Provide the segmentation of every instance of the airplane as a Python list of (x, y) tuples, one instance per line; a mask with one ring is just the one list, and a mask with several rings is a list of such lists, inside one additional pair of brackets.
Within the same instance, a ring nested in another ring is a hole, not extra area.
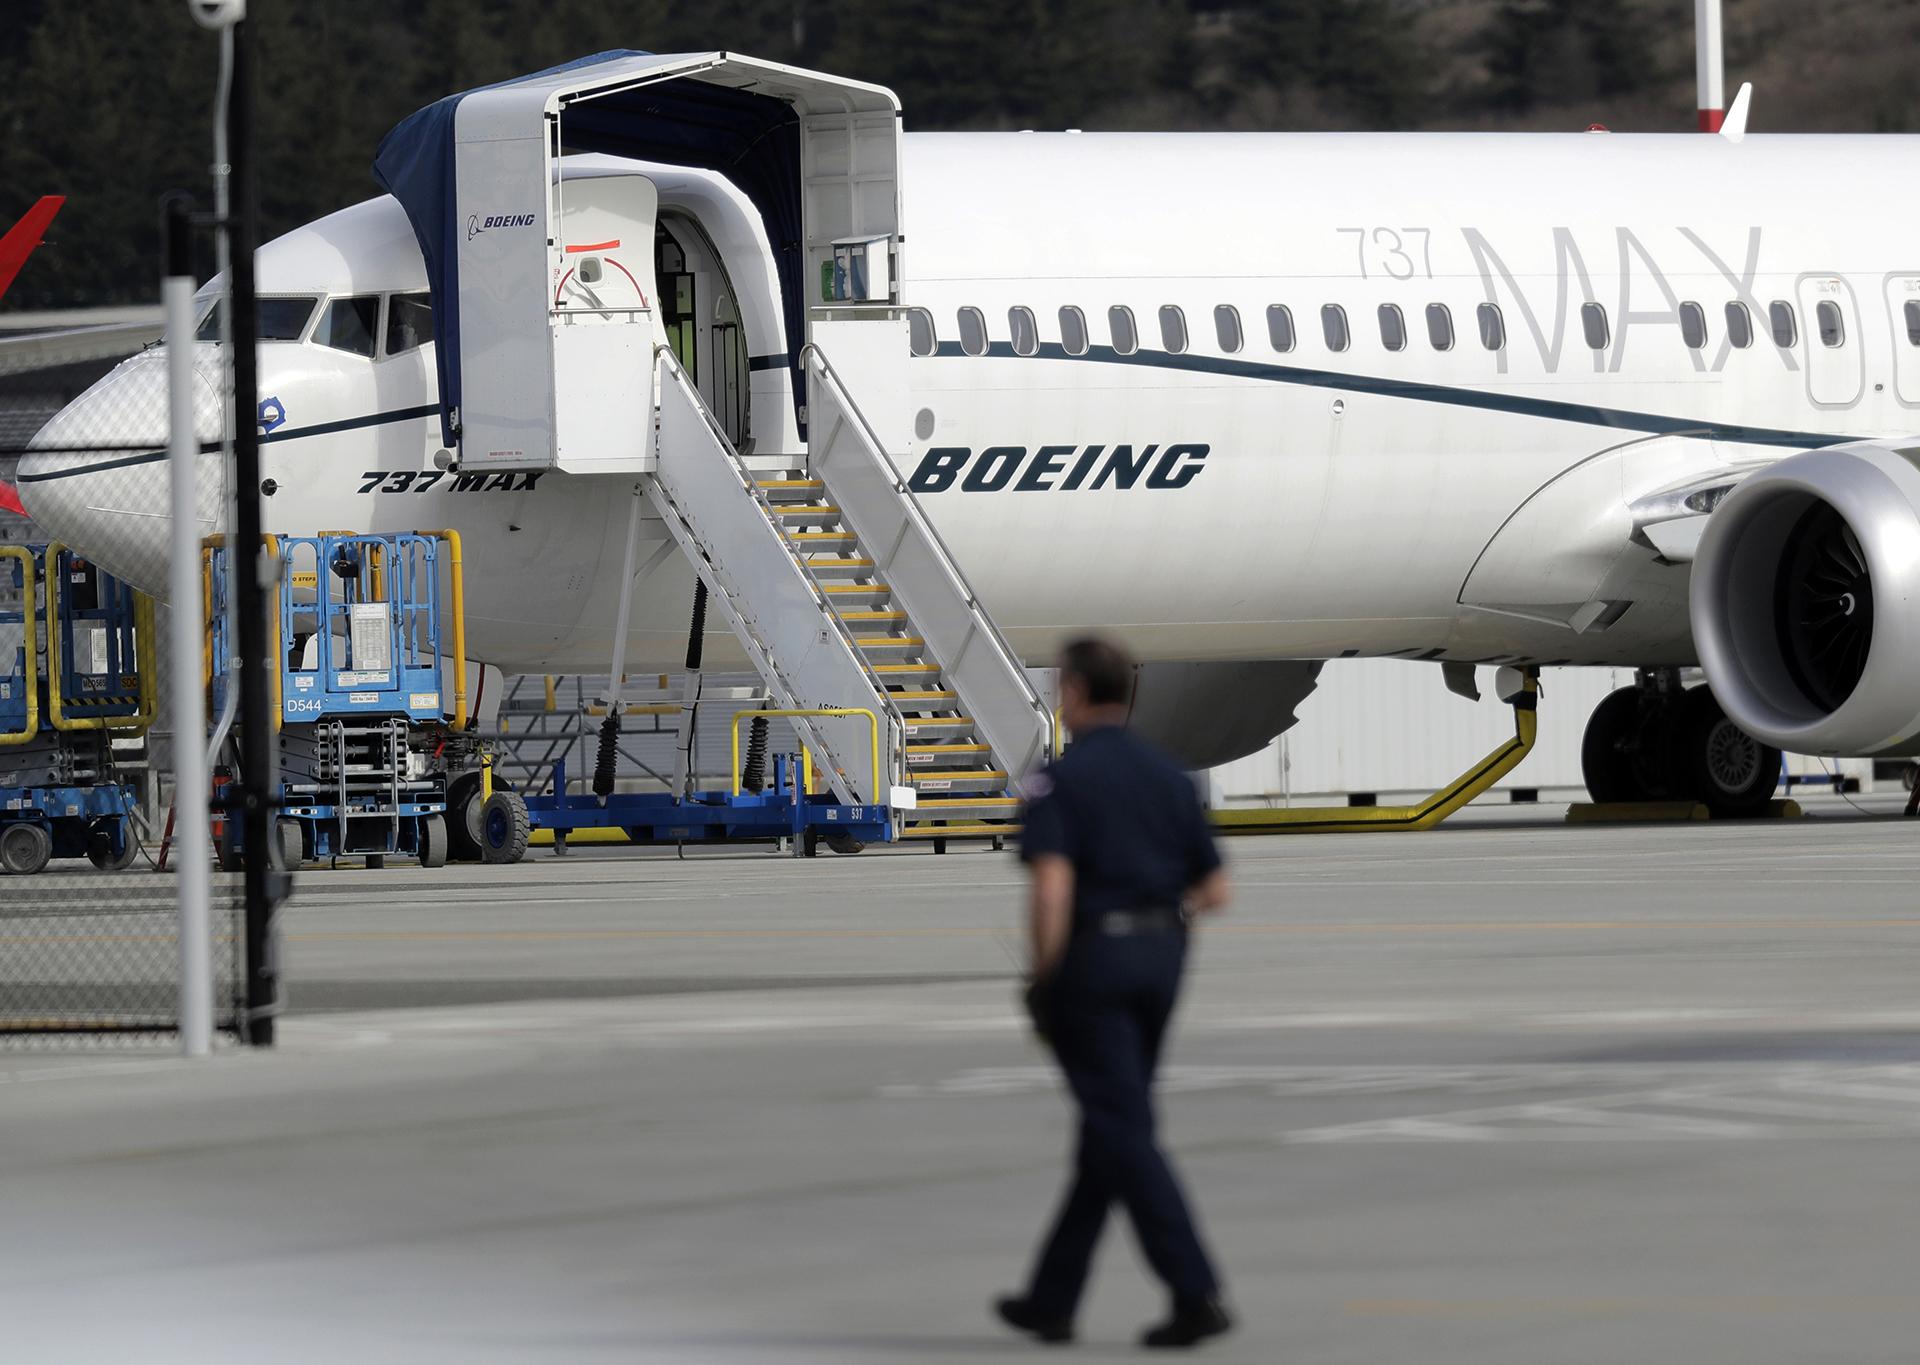
[(32, 253), (44, 242), (44, 233), (64, 204), (65, 196), (47, 195), (40, 198), (0, 240), (0, 297), (4, 296)]
[[(4, 296), (34, 250), (43, 244), (45, 231), (66, 201), (64, 197), (50, 195), (41, 197), (0, 240), (0, 298)], [(25, 513), (17, 491), (9, 484), (0, 479), (0, 511), (24, 517)]]
[[(914, 494), (1017, 652), (1036, 667), (1075, 632), (1111, 631), (1143, 659), (1134, 723), (1196, 768), (1255, 751), (1288, 726), (1326, 660), (1366, 655), (1436, 662), (1453, 686), (1479, 664), (1614, 666), (1638, 671), (1589, 721), (1584, 770), (1596, 800), (1681, 796), (1748, 813), (1771, 796), (1782, 751), (1856, 755), (1920, 752), (1920, 536), (1920, 260), (1900, 212), (1913, 137), (1745, 134), (1744, 106), (1720, 134), (903, 133), (888, 307), (906, 320), (900, 461)], [(454, 429), (448, 347), (485, 341), (435, 282), (419, 216), (391, 193), (335, 212), (265, 245), (258, 256), (264, 503), (268, 530), (459, 528), (467, 543), (470, 654), (511, 674), (604, 669), (620, 597), (629, 477), (491, 467)], [(793, 283), (792, 254), (734, 172), (680, 157), (582, 150), (551, 158), (551, 199), (593, 225), (594, 281), (551, 244), (553, 309), (647, 309), (733, 445), (771, 475), (803, 464)], [(19, 474), (27, 509), (41, 526), (150, 592), (166, 587), (165, 358), (154, 350), (128, 360), (46, 425)], [(678, 668), (695, 573), (657, 517), (642, 525), (628, 643), (632, 671)], [(582, 81), (709, 80), (734, 88), (829, 83), (864, 100), (889, 91), (728, 54), (657, 57), (612, 52), (563, 69)], [(205, 287), (196, 360), (203, 439), (219, 435), (218, 279)], [(440, 223), (446, 252), (478, 250), (535, 222), (506, 209)], [(1838, 212), (1819, 188), (1875, 186), (1876, 213)], [(133, 437), (156, 442), (151, 458), (86, 454)], [(716, 634), (709, 666), (744, 657)]]

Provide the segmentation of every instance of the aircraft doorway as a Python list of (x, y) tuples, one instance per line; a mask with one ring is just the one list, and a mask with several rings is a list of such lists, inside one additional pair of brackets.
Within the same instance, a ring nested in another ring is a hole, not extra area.
[(661, 328), (679, 363), (693, 381), (731, 443), (744, 450), (749, 440), (746, 337), (739, 323), (739, 308), (722, 262), (703, 231), (687, 216), (663, 212), (656, 224), (655, 270)]

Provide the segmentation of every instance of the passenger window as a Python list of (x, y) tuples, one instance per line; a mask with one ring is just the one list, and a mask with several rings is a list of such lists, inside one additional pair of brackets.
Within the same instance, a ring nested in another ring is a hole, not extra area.
[(1607, 316), (1603, 305), (1596, 303), (1584, 303), (1581, 308), (1582, 325), (1586, 344), (1593, 350), (1605, 350), (1609, 337)]
[(978, 307), (966, 306), (958, 310), (960, 340), (963, 351), (970, 356), (980, 356), (986, 353), (988, 342), (984, 315)]
[(1217, 341), (1222, 351), (1229, 354), (1238, 353), (1243, 347), (1243, 334), (1239, 315), (1236, 308), (1230, 305), (1220, 305), (1213, 309)]
[(1109, 308), (1109, 325), (1113, 349), (1119, 354), (1130, 355), (1137, 350), (1137, 333), (1133, 316), (1130, 309), (1124, 306), (1114, 306)]
[(1425, 314), (1430, 343), (1435, 351), (1447, 351), (1453, 348), (1455, 336), (1450, 311), (1444, 303), (1433, 303), (1426, 307)]
[(1398, 305), (1381, 304), (1378, 309), (1378, 319), (1382, 342), (1388, 351), (1397, 352), (1406, 348), (1407, 336), (1403, 314)]
[(379, 297), (370, 295), (335, 299), (329, 303), (315, 334), (315, 339), (320, 345), (369, 358), (374, 354), (379, 316)]
[(1920, 347), (1920, 300), (1908, 300), (1904, 305), (1904, 316), (1907, 335), (1910, 345)]
[(1271, 305), (1265, 310), (1271, 345), (1274, 351), (1282, 353), (1293, 351), (1296, 343), (1294, 324), (1290, 310), (1285, 305)]
[(1161, 307), (1158, 312), (1160, 331), (1164, 349), (1169, 353), (1176, 354), (1183, 353), (1187, 348), (1187, 332), (1183, 312), (1178, 306), (1166, 305)]
[(1841, 310), (1838, 304), (1831, 300), (1820, 300), (1816, 306), (1816, 317), (1821, 343), (1827, 348), (1838, 348), (1845, 344), (1844, 328)]
[(1792, 303), (1779, 299), (1769, 305), (1769, 315), (1772, 334), (1775, 344), (1784, 349), (1791, 349), (1797, 344), (1797, 321)]
[(1679, 316), (1684, 344), (1690, 349), (1699, 350), (1707, 344), (1707, 332), (1704, 311), (1697, 302), (1685, 301), (1679, 305)]
[(385, 355), (395, 356), (418, 348), (433, 339), (431, 301), (428, 293), (395, 294), (389, 301), (385, 340)]
[(1014, 352), (1021, 356), (1032, 356), (1038, 352), (1037, 320), (1029, 307), (1015, 306), (1009, 309), (1010, 333)]
[(1324, 305), (1321, 311), (1324, 338), (1329, 351), (1342, 352), (1348, 349), (1350, 338), (1347, 317), (1342, 306), (1335, 304)]
[(1079, 307), (1065, 306), (1060, 309), (1058, 314), (1063, 346), (1067, 354), (1076, 356), (1085, 355), (1089, 348), (1089, 338), (1085, 315)]
[(1754, 336), (1751, 314), (1744, 303), (1735, 300), (1725, 306), (1725, 317), (1728, 339), (1735, 348), (1745, 349), (1751, 346)]
[(933, 316), (928, 310), (920, 308), (907, 309), (911, 354), (921, 357), (933, 355), (938, 347)]
[(1498, 305), (1483, 302), (1477, 309), (1477, 323), (1483, 347), (1491, 352), (1501, 350), (1505, 343), (1504, 320)]

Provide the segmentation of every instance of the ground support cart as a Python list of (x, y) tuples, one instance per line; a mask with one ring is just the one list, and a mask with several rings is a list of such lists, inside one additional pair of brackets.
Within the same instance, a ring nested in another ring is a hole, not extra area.
[(140, 845), (131, 823), (137, 797), (131, 784), (120, 781), (114, 766), (113, 739), (144, 735), (156, 711), (153, 606), (148, 598), (58, 544), (46, 546), (0, 546), (0, 871), (25, 874), (41, 871), (52, 858), (86, 858), (103, 870), (125, 870), (139, 857)]
[[(279, 576), (274, 634), (279, 662), (273, 710), (280, 779), (275, 796), (276, 857), (287, 868), (309, 859), (363, 858), (376, 867), (388, 856), (412, 857), (429, 867), (444, 866), (455, 847), (447, 816), (450, 787), (464, 779), (483, 778), (485, 757), (469, 724), (465, 653), (463, 569), (457, 532), (267, 538)], [(212, 716), (222, 714), (232, 652), (224, 601), (229, 550), (216, 541), (206, 556)], [(222, 867), (238, 867), (242, 852), (238, 821), (218, 821), (214, 833)]]

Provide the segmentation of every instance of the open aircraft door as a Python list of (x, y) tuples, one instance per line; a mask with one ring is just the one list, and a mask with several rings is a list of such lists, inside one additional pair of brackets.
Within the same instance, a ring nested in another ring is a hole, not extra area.
[[(803, 411), (809, 307), (847, 297), (849, 241), (857, 241), (862, 302), (897, 303), (901, 268), (898, 99), (884, 88), (720, 52), (671, 55), (609, 52), (513, 82), (452, 96), (414, 114), (390, 132), (376, 157), (376, 175), (405, 207), (422, 248), (434, 297), (443, 426), (466, 468), (620, 474), (651, 469), (654, 290), (631, 262), (650, 260), (653, 204), (643, 173), (610, 177), (622, 186), (555, 171), (562, 154), (589, 152), (720, 171), (755, 205), (765, 225), (780, 285), (784, 336), (749, 339), (755, 355), (780, 355), (792, 373), (795, 402)], [(608, 289), (585, 294), (582, 268), (590, 260)], [(645, 246), (622, 256), (606, 242), (626, 243), (629, 228)], [(629, 268), (632, 290), (616, 277), (609, 262)]]

